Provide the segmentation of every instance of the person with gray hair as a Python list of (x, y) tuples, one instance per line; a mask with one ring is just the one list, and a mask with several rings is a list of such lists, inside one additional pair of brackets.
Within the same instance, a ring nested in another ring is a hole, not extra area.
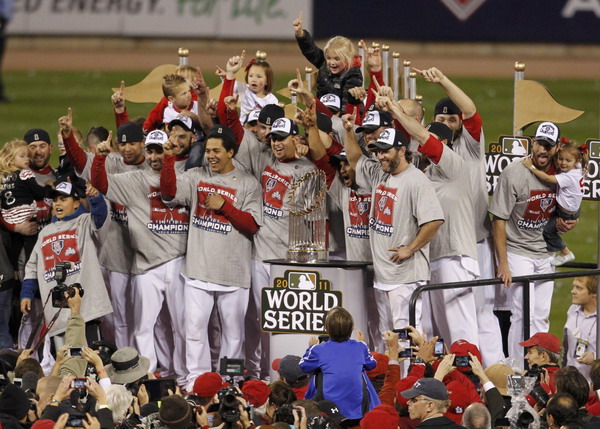
[(133, 401), (133, 396), (124, 385), (113, 384), (104, 388), (106, 397), (107, 404), (112, 412), (113, 418), (113, 422), (116, 424), (122, 422), (127, 416), (128, 410)]
[(481, 403), (473, 403), (467, 407), (465, 411), (463, 416), (462, 423), (467, 429), (491, 429), (491, 417), (490, 413), (485, 405)]

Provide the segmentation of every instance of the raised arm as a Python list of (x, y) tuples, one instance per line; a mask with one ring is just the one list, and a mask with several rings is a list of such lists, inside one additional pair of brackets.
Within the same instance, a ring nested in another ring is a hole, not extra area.
[(455, 103), (462, 113), (463, 120), (469, 119), (474, 116), (477, 110), (475, 105), (471, 98), (459, 87), (446, 76), (438, 69), (434, 67), (424, 70), (420, 70), (413, 67), (413, 70), (424, 77), (428, 82), (437, 83), (445, 90), (449, 98)]
[(355, 107), (352, 114), (346, 114), (342, 117), (344, 129), (346, 130), (345, 135), (344, 141), (344, 145), (346, 152), (346, 156), (351, 167), (356, 170), (357, 164), (359, 160), (363, 155), (362, 151), (356, 139), (356, 136), (354, 130), (355, 121), (356, 121), (357, 110)]
[(124, 93), (125, 86), (125, 82), (121, 80), (120, 89), (114, 93), (111, 97), (112, 102), (115, 116), (116, 128), (120, 127), (124, 123), (130, 122), (126, 108)]
[(69, 106), (67, 115), (60, 117), (58, 121), (66, 152), (67, 157), (74, 166), (77, 173), (81, 175), (87, 163), (87, 156), (85, 151), (80, 147), (75, 138), (72, 131), (73, 125), (72, 109)]

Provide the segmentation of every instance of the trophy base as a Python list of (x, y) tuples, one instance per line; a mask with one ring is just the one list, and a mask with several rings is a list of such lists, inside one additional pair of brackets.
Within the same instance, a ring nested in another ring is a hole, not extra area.
[(324, 250), (288, 250), (286, 260), (291, 262), (304, 263), (310, 263), (325, 262), (329, 261), (328, 251)]

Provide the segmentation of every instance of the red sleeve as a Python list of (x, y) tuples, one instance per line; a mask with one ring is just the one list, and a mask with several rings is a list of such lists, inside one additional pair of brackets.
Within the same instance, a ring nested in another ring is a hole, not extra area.
[(15, 228), (16, 224), (10, 224), (6, 222), (2, 216), (0, 216), (0, 225), (1, 225), (11, 232), (15, 232)]
[(106, 156), (99, 156), (95, 156), (92, 164), (91, 175), (91, 182), (94, 187), (99, 190), (102, 194), (106, 195), (108, 188), (108, 180), (105, 165), (106, 160)]
[(327, 187), (329, 188), (333, 182), (335, 178), (336, 171), (333, 166), (329, 162), (329, 157), (326, 153), (326, 155), (317, 160), (313, 161), (316, 167), (321, 170), (325, 172), (326, 176)]
[(400, 131), (404, 134), (407, 139), (408, 142), (410, 142), (411, 138), (411, 136), (401, 124), (397, 119), (393, 118), (393, 128), (394, 128)]
[(328, 117), (332, 117), (334, 115), (333, 114), (329, 108), (322, 103), (318, 97), (315, 97), (316, 107), (317, 114), (318, 113), (322, 113), (328, 116)]
[(164, 155), (163, 163), (160, 175), (160, 188), (161, 196), (167, 200), (172, 199), (176, 196), (177, 191), (176, 174), (174, 166), (176, 158), (174, 155)]
[(243, 233), (254, 235), (258, 231), (259, 227), (252, 215), (248, 212), (245, 212), (237, 208), (232, 204), (226, 200), (225, 203), (221, 209), (222, 214), (227, 218), (236, 229)]
[(126, 123), (131, 122), (130, 121), (127, 110), (125, 109), (123, 113), (117, 113), (116, 111), (114, 112), (115, 116), (115, 120), (117, 129), (122, 125)]
[(235, 84), (235, 79), (230, 80), (226, 78), (223, 81), (223, 86), (222, 86), (219, 98), (217, 111), (219, 120), (221, 124), (227, 124), (227, 118), (226, 114), (227, 108), (224, 101), (227, 96), (232, 96)]
[(240, 122), (239, 117), (237, 110), (232, 110), (226, 109), (226, 120), (225, 124), (232, 130), (236, 138), (236, 143), (239, 147), (243, 139), (245, 131)]
[(326, 149), (327, 154), (331, 156), (331, 155), (335, 155), (339, 154), (344, 150), (344, 146), (336, 140), (332, 138), (332, 143), (329, 148)]
[(410, 368), (410, 370), (407, 376), (413, 376), (417, 377), (417, 379), (423, 378), (424, 376), (425, 369), (426, 365), (424, 364), (412, 364)]
[(65, 138), (63, 138), (64, 144), (67, 157), (71, 162), (74, 166), (77, 173), (81, 174), (83, 171), (87, 162), (87, 157), (86, 153), (79, 145), (74, 137), (72, 132)]
[(390, 364), (385, 375), (384, 382), (382, 387), (378, 395), (380, 400), (382, 404), (386, 404), (388, 405), (395, 406), (395, 395), (396, 397), (395, 387), (400, 380), (400, 370), (399, 365), (394, 364)]
[[(373, 91), (378, 92), (375, 83), (375, 77), (380, 86), (383, 82), (383, 71), (381, 70), (378, 72), (369, 72), (370, 82), (367, 91), (367, 97), (365, 107), (367, 109), (375, 103), (375, 96)], [(398, 98), (398, 94), (394, 94), (395, 97)]]
[(474, 139), (478, 141), (480, 140), (482, 127), (482, 119), (477, 111), (472, 117), (463, 121), (463, 125)]
[(157, 124), (159, 125), (163, 123), (164, 115), (164, 110), (168, 105), (168, 101), (166, 97), (163, 97), (154, 107), (148, 115), (143, 125), (144, 132), (146, 133), (153, 130), (157, 128)]
[(418, 149), (419, 152), (424, 154), (429, 157), (432, 162), (436, 164), (440, 161), (443, 151), (443, 144), (437, 139), (431, 135), (427, 141), (426, 141), (424, 145), (420, 146)]

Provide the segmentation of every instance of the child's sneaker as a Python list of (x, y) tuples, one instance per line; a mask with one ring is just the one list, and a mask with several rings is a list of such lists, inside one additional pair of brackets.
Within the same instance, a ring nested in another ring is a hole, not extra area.
[(566, 255), (559, 255), (554, 258), (550, 263), (554, 266), (560, 266), (575, 259), (575, 256), (573, 252), (570, 252)]

